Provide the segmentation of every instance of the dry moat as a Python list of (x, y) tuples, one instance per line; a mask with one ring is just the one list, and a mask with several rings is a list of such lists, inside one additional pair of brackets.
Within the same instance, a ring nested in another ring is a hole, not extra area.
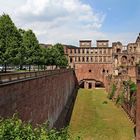
[(91, 90), (80, 89), (78, 93), (73, 112), (70, 124), (70, 132), (73, 137), (73, 139), (78, 136), (82, 138), (80, 139), (87, 140), (133, 140), (134, 138), (134, 129), (133, 131), (134, 126), (128, 118), (124, 111), (109, 100), (108, 100), (106, 96), (107, 96), (106, 92), (102, 89), (97, 89)]

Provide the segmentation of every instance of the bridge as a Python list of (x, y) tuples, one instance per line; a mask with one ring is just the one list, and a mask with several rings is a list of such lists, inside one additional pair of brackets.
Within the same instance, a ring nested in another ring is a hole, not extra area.
[(88, 64), (84, 63), (86, 64), (75, 63), (75, 70), (77, 78), (80, 84), (80, 87), (88, 89), (92, 88), (101, 87), (106, 87), (107, 83), (107, 81), (106, 76), (111, 73), (112, 73), (113, 70), (112, 65), (113, 64)]
[(19, 115), (19, 116), (22, 120), (31, 122), (33, 125), (40, 124), (46, 121), (49, 121), (49, 126), (51, 127), (55, 126), (57, 128), (63, 127), (69, 123), (69, 121), (76, 96), (77, 91), (78, 87), (78, 82), (73, 69), (59, 69), (61, 70), (46, 71), (32, 72), (14, 73), (4, 74), (0, 74), (0, 115), (3, 117), (12, 116), (16, 111)]

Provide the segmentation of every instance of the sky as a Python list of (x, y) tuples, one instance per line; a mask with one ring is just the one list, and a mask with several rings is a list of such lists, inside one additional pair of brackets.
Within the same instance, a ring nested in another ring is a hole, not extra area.
[(25, 30), (32, 29), (35, 33), (40, 43), (53, 44), (58, 43), (74, 45), (78, 46), (79, 40), (86, 39), (91, 39), (93, 42), (93, 46), (96, 46), (96, 40), (105, 39), (110, 40), (110, 46), (112, 42), (119, 41), (126, 45), (131, 42), (135, 42), (136, 39), (140, 31), (140, 0), (4, 0), (0, 0), (0, 16), (4, 13), (9, 14), (16, 26)]

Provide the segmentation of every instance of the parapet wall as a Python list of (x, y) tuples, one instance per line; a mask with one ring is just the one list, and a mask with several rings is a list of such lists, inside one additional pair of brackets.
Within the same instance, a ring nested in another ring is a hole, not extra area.
[(48, 120), (50, 122), (50, 126), (52, 127), (58, 119), (61, 114), (64, 110), (66, 105), (68, 104), (69, 98), (71, 98), (77, 92), (75, 92), (77, 85), (77, 80), (74, 71), (70, 69), (66, 71), (58, 74), (54, 74), (46, 76), (42, 76), (18, 81), (0, 85), (0, 116), (4, 117), (11, 116), (16, 112), (18, 113), (20, 118), (25, 121), (29, 121), (33, 124), (40, 124)]

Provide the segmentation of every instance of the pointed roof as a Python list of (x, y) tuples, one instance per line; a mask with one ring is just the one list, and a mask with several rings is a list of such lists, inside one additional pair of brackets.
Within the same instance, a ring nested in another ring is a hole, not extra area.
[(136, 40), (136, 44), (138, 42), (140, 42), (140, 32), (139, 35)]

